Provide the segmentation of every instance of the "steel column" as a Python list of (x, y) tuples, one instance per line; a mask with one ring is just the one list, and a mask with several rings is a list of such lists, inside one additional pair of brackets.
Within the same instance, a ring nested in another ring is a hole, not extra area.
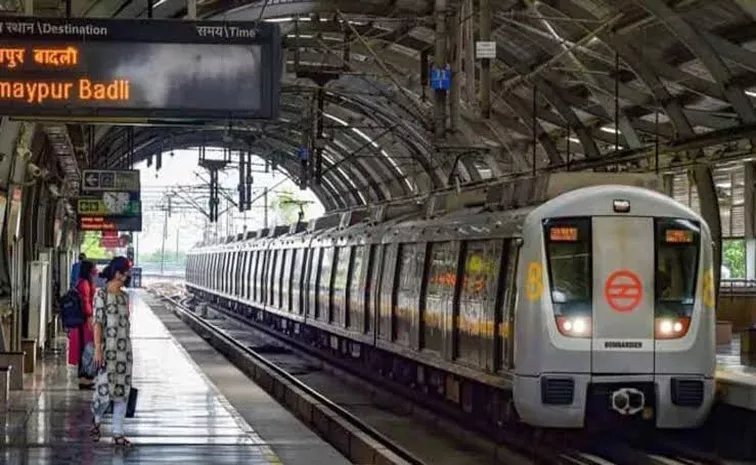
[[(447, 0), (435, 0), (435, 6), (434, 10), (435, 16), (435, 39), (434, 62), (437, 69), (443, 69), (447, 62), (447, 39), (446, 16)], [(444, 90), (434, 90), (434, 133), (437, 139), (443, 138), (445, 134), (446, 120), (446, 108), (447, 92)]]

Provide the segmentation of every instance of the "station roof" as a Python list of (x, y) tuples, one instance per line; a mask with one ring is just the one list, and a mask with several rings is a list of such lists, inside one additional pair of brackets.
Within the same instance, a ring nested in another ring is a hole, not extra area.
[[(531, 172), (534, 161), (538, 169), (574, 169), (645, 170), (658, 169), (679, 171), (693, 160), (724, 161), (749, 157), (756, 134), (756, 2), (743, 0), (491, 0), (492, 38), (497, 44), (496, 59), (491, 62), (491, 119), (481, 118), (478, 101), (480, 62), (471, 56), (478, 33), (477, 0), (333, 0), (325, 1), (275, 0), (248, 2), (237, 0), (197, 0), (199, 18), (279, 22), (287, 51), (279, 120), (225, 127), (138, 127), (133, 131), (136, 160), (167, 149), (207, 145), (249, 148), (272, 161), (296, 180), (300, 172), (295, 150), (302, 144), (304, 127), (312, 122), (317, 84), (306, 75), (327, 73), (336, 77), (324, 86), (325, 138), (323, 181), (312, 188), (328, 210), (420, 194), (429, 190), (511, 174)], [(442, 141), (433, 136), (434, 96), (422, 69), (433, 63), (436, 41), (434, 3), (446, 4), (449, 57), (459, 87), (457, 113)], [(92, 163), (101, 166), (125, 166), (127, 147), (124, 127), (99, 128)], [(146, 2), (74, 0), (74, 16), (146, 18)], [(154, 5), (154, 18), (182, 18), (186, 13), (186, 0), (158, 0)], [(731, 204), (743, 203), (730, 184)], [(45, 14), (45, 0), (38, 0), (40, 14)], [(61, 2), (48, 2), (59, 10)], [(728, 189), (721, 179), (719, 189)]]

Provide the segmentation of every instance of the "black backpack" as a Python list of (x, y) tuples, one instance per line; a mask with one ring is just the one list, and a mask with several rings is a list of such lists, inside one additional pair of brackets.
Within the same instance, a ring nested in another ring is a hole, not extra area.
[(68, 329), (78, 327), (84, 324), (86, 320), (83, 310), (81, 295), (76, 288), (69, 290), (60, 300), (60, 309), (61, 321), (64, 327)]

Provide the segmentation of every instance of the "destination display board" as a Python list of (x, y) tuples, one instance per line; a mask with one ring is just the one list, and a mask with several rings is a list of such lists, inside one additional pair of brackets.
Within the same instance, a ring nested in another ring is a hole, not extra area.
[(130, 117), (185, 119), (248, 119), (277, 117), (282, 63), (281, 39), (278, 25), (273, 23), (165, 20), (128, 20), (4, 17), (0, 17), (0, 111), (8, 115), (76, 117)]

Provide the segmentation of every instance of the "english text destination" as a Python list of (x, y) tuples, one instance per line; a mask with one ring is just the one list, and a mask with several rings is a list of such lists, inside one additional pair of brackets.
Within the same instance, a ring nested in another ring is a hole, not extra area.
[(17, 81), (0, 81), (0, 100), (22, 100), (31, 104), (42, 104), (50, 100), (55, 101), (70, 101), (74, 99), (81, 101), (128, 102), (130, 98), (130, 81), (123, 79), (116, 79), (112, 81), (100, 82), (87, 79), (81, 79), (74, 81), (31, 81), (27, 82)]

